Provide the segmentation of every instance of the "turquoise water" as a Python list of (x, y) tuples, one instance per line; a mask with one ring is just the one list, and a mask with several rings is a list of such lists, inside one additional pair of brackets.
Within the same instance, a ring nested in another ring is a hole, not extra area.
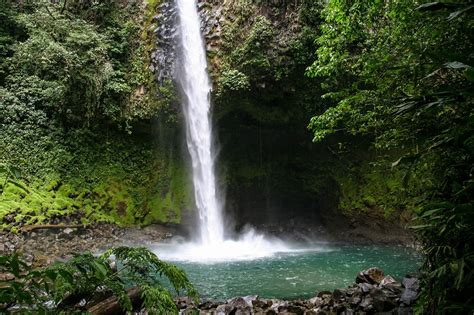
[(356, 246), (352, 245), (330, 246), (323, 246), (319, 245), (317, 250), (288, 253), (278, 253), (271, 257), (253, 260), (209, 263), (195, 263), (178, 261), (174, 263), (185, 270), (203, 298), (218, 299), (222, 300), (237, 296), (256, 295), (267, 298), (306, 298), (314, 296), (315, 292), (320, 291), (346, 287), (352, 284), (358, 272), (367, 268), (377, 266), (398, 280), (410, 272), (416, 272), (420, 262), (420, 256), (412, 250), (401, 246)]

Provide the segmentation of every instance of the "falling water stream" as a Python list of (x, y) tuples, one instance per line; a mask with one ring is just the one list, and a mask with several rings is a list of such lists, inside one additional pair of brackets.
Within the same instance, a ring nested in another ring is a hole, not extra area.
[(222, 203), (216, 181), (210, 103), (211, 84), (207, 70), (207, 62), (204, 41), (201, 32), (201, 24), (195, 0), (176, 0), (178, 14), (179, 26), (178, 81), (183, 95), (183, 107), (185, 115), (187, 148), (191, 157), (193, 186), (195, 203), (199, 216), (199, 235), (198, 240), (190, 243), (169, 244), (160, 246), (160, 256), (171, 260), (210, 261), (246, 260), (270, 256), (277, 252), (283, 252), (291, 250), (286, 244), (279, 240), (268, 238), (252, 230), (248, 230), (237, 239), (226, 239), (225, 234), (225, 226), (223, 218)]
[(182, 89), (186, 127), (186, 137), (188, 150), (190, 154), (192, 163), (192, 171), (195, 201), (199, 216), (200, 236), (203, 244), (216, 244), (224, 242), (224, 228), (222, 216), (222, 207), (217, 195), (215, 168), (210, 110), (210, 98), (211, 85), (207, 70), (207, 63), (203, 39), (200, 30), (200, 19), (197, 11), (196, 2), (192, 0), (177, 0), (178, 12), (180, 24), (180, 43), (181, 53), (180, 60), (179, 83)]
[(418, 260), (414, 255), (402, 248), (390, 247), (372, 247), (336, 246), (322, 243), (304, 244), (289, 244), (278, 239), (269, 237), (250, 229), (235, 239), (227, 238), (221, 199), (215, 173), (215, 153), (213, 147), (210, 98), (211, 84), (207, 71), (206, 51), (202, 34), (196, 0), (176, 0), (179, 21), (178, 70), (178, 81), (183, 95), (183, 110), (185, 115), (187, 147), (191, 158), (195, 206), (199, 216), (199, 233), (189, 242), (176, 239), (166, 243), (157, 244), (154, 248), (160, 258), (174, 262), (186, 270), (191, 280), (205, 297), (224, 298), (238, 295), (257, 294), (269, 297), (286, 297), (309, 296), (315, 290), (341, 287), (350, 284), (356, 272), (375, 265), (380, 266), (396, 276), (415, 268)]

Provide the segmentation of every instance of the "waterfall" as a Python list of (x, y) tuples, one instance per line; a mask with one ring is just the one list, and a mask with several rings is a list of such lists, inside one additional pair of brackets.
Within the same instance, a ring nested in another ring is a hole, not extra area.
[(224, 238), (224, 227), (222, 213), (222, 205), (218, 197), (218, 188), (216, 183), (215, 166), (210, 108), (210, 97), (211, 85), (207, 70), (206, 52), (203, 38), (200, 29), (200, 22), (196, 0), (176, 0), (179, 24), (179, 45), (176, 49), (179, 53), (179, 58), (177, 75), (183, 98), (183, 106), (186, 124), (186, 141), (192, 164), (192, 175), (195, 201), (199, 216), (200, 241), (193, 241), (184, 243), (177, 239), (168, 243), (159, 244), (155, 247), (161, 258), (173, 261), (180, 260), (206, 262), (237, 260), (248, 260), (271, 256), (276, 253), (292, 251), (286, 244), (278, 239), (265, 237), (249, 228), (235, 240)]
[(186, 135), (187, 147), (191, 157), (194, 192), (195, 201), (199, 216), (199, 224), (201, 241), (205, 244), (224, 242), (224, 226), (222, 218), (222, 207), (217, 193), (211, 119), (210, 114), (210, 97), (211, 85), (207, 70), (207, 64), (205, 47), (200, 28), (200, 18), (198, 13), (196, 0), (176, 0), (180, 25), (179, 29), (180, 47), (178, 82), (182, 90), (184, 111), (186, 124)]

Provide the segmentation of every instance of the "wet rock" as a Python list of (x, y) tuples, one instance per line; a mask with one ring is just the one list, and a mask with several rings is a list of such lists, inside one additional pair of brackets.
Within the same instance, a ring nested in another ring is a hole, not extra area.
[(328, 291), (320, 291), (319, 293), (318, 291), (317, 297), (324, 298), (324, 296), (329, 296), (327, 295), (331, 296), (332, 294), (332, 292)]
[(368, 310), (373, 308), (373, 301), (372, 297), (368, 296), (364, 298), (363, 299), (360, 304), (360, 307), (364, 310)]
[(318, 296), (314, 297), (308, 300), (309, 304), (309, 305), (311, 308), (318, 307), (323, 303), (323, 299), (320, 297), (316, 297)]
[(252, 301), (252, 305), (254, 308), (258, 308), (264, 310), (271, 306), (271, 302), (270, 304), (269, 301), (262, 299), (256, 299)]
[(359, 285), (358, 285), (361, 291), (361, 292), (366, 293), (370, 292), (370, 290), (372, 290), (374, 286), (372, 284), (366, 283), (359, 283)]
[(151, 71), (155, 73), (156, 78), (159, 85), (165, 85), (168, 80), (173, 80), (175, 76), (176, 60), (176, 45), (178, 32), (176, 27), (178, 18), (175, 7), (169, 1), (165, 1), (159, 6), (158, 11), (160, 13), (153, 18), (155, 24), (159, 26), (154, 29), (154, 31), (156, 38), (156, 47), (153, 53), (150, 55), (151, 63), (149, 67)]
[(384, 285), (396, 283), (396, 280), (392, 277), (389, 275), (388, 275), (384, 277), (380, 283), (381, 286), (385, 286)]
[(287, 301), (273, 300), (272, 299), (272, 304), (270, 307), (271, 310), (277, 313), (280, 312), (286, 311), (287, 307), (288, 307), (288, 303)]
[(332, 298), (337, 302), (338, 302), (345, 299), (346, 293), (346, 291), (342, 289), (335, 289), (332, 295)]
[(394, 297), (389, 294), (385, 291), (377, 288), (375, 288), (370, 292), (370, 296), (373, 300), (373, 305), (376, 310), (380, 312), (389, 311), (393, 309), (397, 306), (397, 304), (395, 300), (396, 297)]
[(301, 306), (291, 304), (287, 306), (286, 311), (290, 313), (299, 315), (303, 315), (305, 311), (305, 308)]
[(232, 314), (230, 313), (235, 312), (235, 308), (232, 306), (228, 304), (222, 304), (224, 305), (219, 305), (216, 309), (216, 315), (223, 315)]
[(379, 284), (384, 278), (384, 272), (380, 269), (376, 267), (372, 267), (359, 273), (357, 277), (356, 278), (356, 283), (360, 283)]
[(411, 305), (416, 299), (418, 295), (419, 287), (419, 280), (416, 278), (404, 278), (402, 282), (403, 287), (405, 288), (400, 298), (400, 302), (404, 304), (405, 305)]

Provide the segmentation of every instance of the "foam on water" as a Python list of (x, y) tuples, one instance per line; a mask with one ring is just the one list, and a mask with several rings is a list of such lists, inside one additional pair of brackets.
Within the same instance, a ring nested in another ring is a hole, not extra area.
[(173, 239), (166, 243), (162, 243), (155, 245), (152, 249), (160, 258), (170, 261), (210, 264), (268, 259), (278, 259), (284, 256), (300, 255), (306, 253), (320, 253), (333, 251), (338, 249), (324, 242), (312, 243), (298, 243), (286, 242), (274, 237), (266, 236), (251, 229), (247, 229), (236, 239), (228, 239), (224, 240), (220, 243), (211, 243), (207, 244), (200, 242), (188, 242), (179, 237)]
[(280, 240), (275, 238), (266, 237), (262, 234), (256, 233), (253, 229), (245, 233), (240, 237), (234, 240), (228, 239), (218, 243), (214, 242), (210, 243), (194, 242), (183, 242), (178, 239), (170, 242), (157, 245), (154, 249), (160, 258), (171, 261), (188, 261), (204, 263), (211, 263), (231, 261), (246, 261), (271, 257), (279, 253), (295, 252), (305, 250), (295, 248)]

